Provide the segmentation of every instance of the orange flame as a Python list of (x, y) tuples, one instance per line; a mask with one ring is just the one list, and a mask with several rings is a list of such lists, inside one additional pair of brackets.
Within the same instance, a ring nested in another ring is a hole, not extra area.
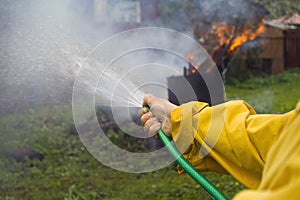
[(189, 63), (189, 72), (193, 74), (196, 73), (200, 66), (198, 65), (200, 64), (196, 64), (196, 65), (194, 64), (199, 62), (199, 60), (194, 52), (190, 52), (188, 53), (187, 53), (186, 57)]
[(264, 25), (261, 24), (258, 29), (254, 32), (253, 32), (249, 29), (245, 30), (241, 35), (235, 38), (233, 42), (229, 48), (230, 51), (233, 51), (238, 47), (247, 42), (250, 41), (254, 40), (256, 37), (264, 32)]
[(218, 37), (219, 45), (221, 46), (229, 43), (230, 41), (230, 39), (229, 39), (232, 34), (233, 36), (233, 27), (230, 26), (226, 24), (222, 25), (219, 25), (221, 26), (216, 27), (214, 31), (217, 37)]
[(255, 39), (256, 37), (264, 32), (264, 19), (257, 30), (253, 31), (251, 28), (243, 29), (243, 31), (239, 33), (236, 32), (236, 28), (235, 26), (231, 26), (227, 24), (216, 24), (213, 31), (216, 36), (217, 36), (218, 40), (218, 44), (219, 45), (215, 46), (214, 50), (218, 49), (220, 46), (225, 45), (230, 45), (229, 47), (229, 51), (233, 51), (238, 47), (247, 42)]
[[(245, 43), (253, 40), (263, 33), (265, 28), (264, 24), (264, 20), (261, 20), (258, 28), (255, 31), (251, 22), (243, 27), (238, 27), (228, 24), (224, 22), (213, 22), (212, 29), (211, 29), (203, 34), (203, 43), (209, 50), (207, 51), (211, 52), (211, 56), (215, 62), (219, 62), (224, 54), (230, 55), (234, 53), (237, 49), (239, 47)], [(189, 65), (188, 73), (192, 74), (197, 72), (200, 67), (199, 59), (195, 53), (190, 52), (185, 56), (190, 64)], [(203, 73), (208, 73), (212, 70), (214, 65), (212, 65), (206, 69), (202, 68), (202, 72), (204, 70), (206, 71)], [(250, 28), (244, 28), (248, 26)]]

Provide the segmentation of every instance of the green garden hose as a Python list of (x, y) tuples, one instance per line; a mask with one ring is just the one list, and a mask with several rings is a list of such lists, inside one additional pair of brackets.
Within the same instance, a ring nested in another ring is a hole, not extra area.
[[(170, 138), (160, 129), (157, 134), (172, 156), (177, 162), (185, 171), (188, 174), (199, 184), (216, 200), (227, 200), (227, 199), (214, 185), (201, 174), (184, 158), (175, 146), (174, 143), (172, 143)], [(144, 106), (145, 109), (146, 107), (150, 113), (151, 111), (149, 106), (148, 106)]]

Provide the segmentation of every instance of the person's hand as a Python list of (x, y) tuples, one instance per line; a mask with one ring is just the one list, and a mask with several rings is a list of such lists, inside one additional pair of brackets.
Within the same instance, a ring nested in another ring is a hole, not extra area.
[(146, 108), (142, 108), (140, 111), (140, 116), (141, 122), (144, 127), (145, 132), (146, 132), (153, 136), (157, 139), (157, 133), (160, 128), (162, 128), (162, 129), (166, 135), (170, 137), (171, 135), (171, 124), (170, 120), (171, 114), (173, 110), (177, 106), (169, 102), (168, 100), (156, 97), (150, 94), (146, 94), (144, 97), (143, 105), (145, 106), (146, 105), (150, 107), (151, 111), (150, 113)]

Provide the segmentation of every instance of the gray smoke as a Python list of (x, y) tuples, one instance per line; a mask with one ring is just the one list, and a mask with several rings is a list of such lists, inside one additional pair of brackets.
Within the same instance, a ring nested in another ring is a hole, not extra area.
[(0, 4), (0, 41), (1, 45), (0, 52), (0, 107), (1, 113), (12, 112), (22, 108), (62, 102), (67, 102), (71, 100), (72, 87), (76, 71), (84, 58), (95, 43), (98, 43), (110, 34), (109, 29), (100, 30), (93, 26), (89, 16), (82, 7), (87, 4), (81, 1), (61, 0), (30, 0), (26, 1), (18, 0), (13, 1), (7, 0), (2, 0)]
[(219, 20), (224, 21), (228, 23), (236, 23), (236, 21), (245, 22), (252, 18), (257, 14), (258, 14), (259, 10), (258, 8), (254, 8), (254, 7), (255, 6), (248, 1), (240, 0), (209, 0), (205, 0), (203, 1), (199, 1), (200, 6), (203, 12), (202, 13), (206, 18), (208, 20)]
[[(0, 52), (0, 113), (13, 112), (28, 107), (32, 107), (71, 101), (72, 88), (77, 71), (93, 48), (102, 41), (118, 31), (113, 24), (110, 24), (111, 19), (102, 19), (103, 22), (107, 22), (105, 26), (96, 23), (94, 16), (92, 0), (29, 0), (25, 1), (21, 0), (2, 0), (0, 3), (0, 41), (1, 45)], [(180, 6), (185, 5), (179, 1), (161, 1), (159, 4), (160, 12), (166, 12), (166, 8), (174, 3), (179, 7), (175, 9), (176, 12), (167, 13), (169, 18), (161, 19), (167, 15), (161, 15), (159, 19), (152, 23), (152, 25), (160, 25), (164, 27), (171, 27), (176, 29), (168, 19), (173, 19), (174, 25), (189, 27), (183, 30), (186, 31), (191, 30), (193, 26), (193, 17), (199, 23), (216, 17), (231, 20), (238, 16), (243, 16), (250, 18), (253, 14), (251, 6), (247, 2), (240, 0), (231, 0), (227, 1), (215, 0), (205, 0), (201, 1), (190, 1), (194, 3), (182, 8)], [(164, 54), (160, 52), (156, 54), (151, 51), (136, 53), (136, 55), (128, 55), (126, 59), (128, 64), (138, 58), (140, 63), (147, 63), (156, 61), (159, 63), (169, 59), (168, 53)], [(175, 59), (167, 63), (181, 73), (184, 63)], [(167, 74), (163, 75), (158, 71), (152, 79), (158, 78), (163, 79), (173, 74)], [(144, 35), (146, 41), (151, 36)], [(176, 46), (185, 44), (174, 43)], [(168, 41), (173, 39), (166, 38)]]

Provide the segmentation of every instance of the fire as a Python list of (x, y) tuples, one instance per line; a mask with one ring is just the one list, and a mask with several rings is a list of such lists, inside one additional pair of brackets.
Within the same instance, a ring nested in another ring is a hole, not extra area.
[(234, 30), (232, 29), (234, 28), (226, 24), (217, 24), (214, 31), (214, 34), (217, 36), (219, 44), (217, 44), (221, 46), (224, 45), (229, 44), (230, 42), (230, 36), (233, 35)]
[(189, 70), (188, 68), (189, 73), (192, 73), (193, 74), (197, 72), (197, 71), (200, 67), (198, 63), (199, 63), (199, 59), (198, 58), (194, 52), (190, 52), (188, 53), (187, 53), (186, 57), (189, 63)]
[[(211, 56), (216, 63), (220, 65), (221, 64), (217, 62), (222, 62), (229, 57), (233, 55), (237, 48), (246, 43), (253, 40), (264, 32), (264, 20), (262, 20), (259, 25), (258, 29), (254, 29), (252, 24), (248, 24), (247, 28), (243, 27), (236, 27), (225, 23), (215, 22), (209, 34), (205, 35), (206, 44), (209, 44), (211, 49), (209, 51), (211, 52)], [(188, 73), (193, 74), (197, 72), (200, 67), (199, 59), (194, 52), (189, 52), (186, 56), (188, 63), (189, 61)], [(207, 74), (212, 68), (212, 66), (205, 70)]]
[(254, 32), (252, 30), (248, 29), (244, 30), (245, 31), (241, 33), (241, 35), (235, 38), (229, 48), (230, 51), (234, 51), (236, 48), (249, 41), (251, 41), (255, 39), (256, 37), (264, 32), (264, 26), (265, 25), (261, 24), (258, 29)]
[(225, 23), (219, 24), (215, 24), (215, 26), (213, 29), (213, 34), (217, 37), (218, 41), (217, 47), (216, 45), (214, 49), (215, 50), (216, 50), (221, 46), (228, 46), (228, 50), (232, 52), (233, 51), (238, 47), (247, 42), (254, 40), (256, 37), (264, 32), (264, 20), (262, 20), (257, 30), (252, 30), (254, 29), (249, 28), (238, 30), (235, 26), (231, 26)]

